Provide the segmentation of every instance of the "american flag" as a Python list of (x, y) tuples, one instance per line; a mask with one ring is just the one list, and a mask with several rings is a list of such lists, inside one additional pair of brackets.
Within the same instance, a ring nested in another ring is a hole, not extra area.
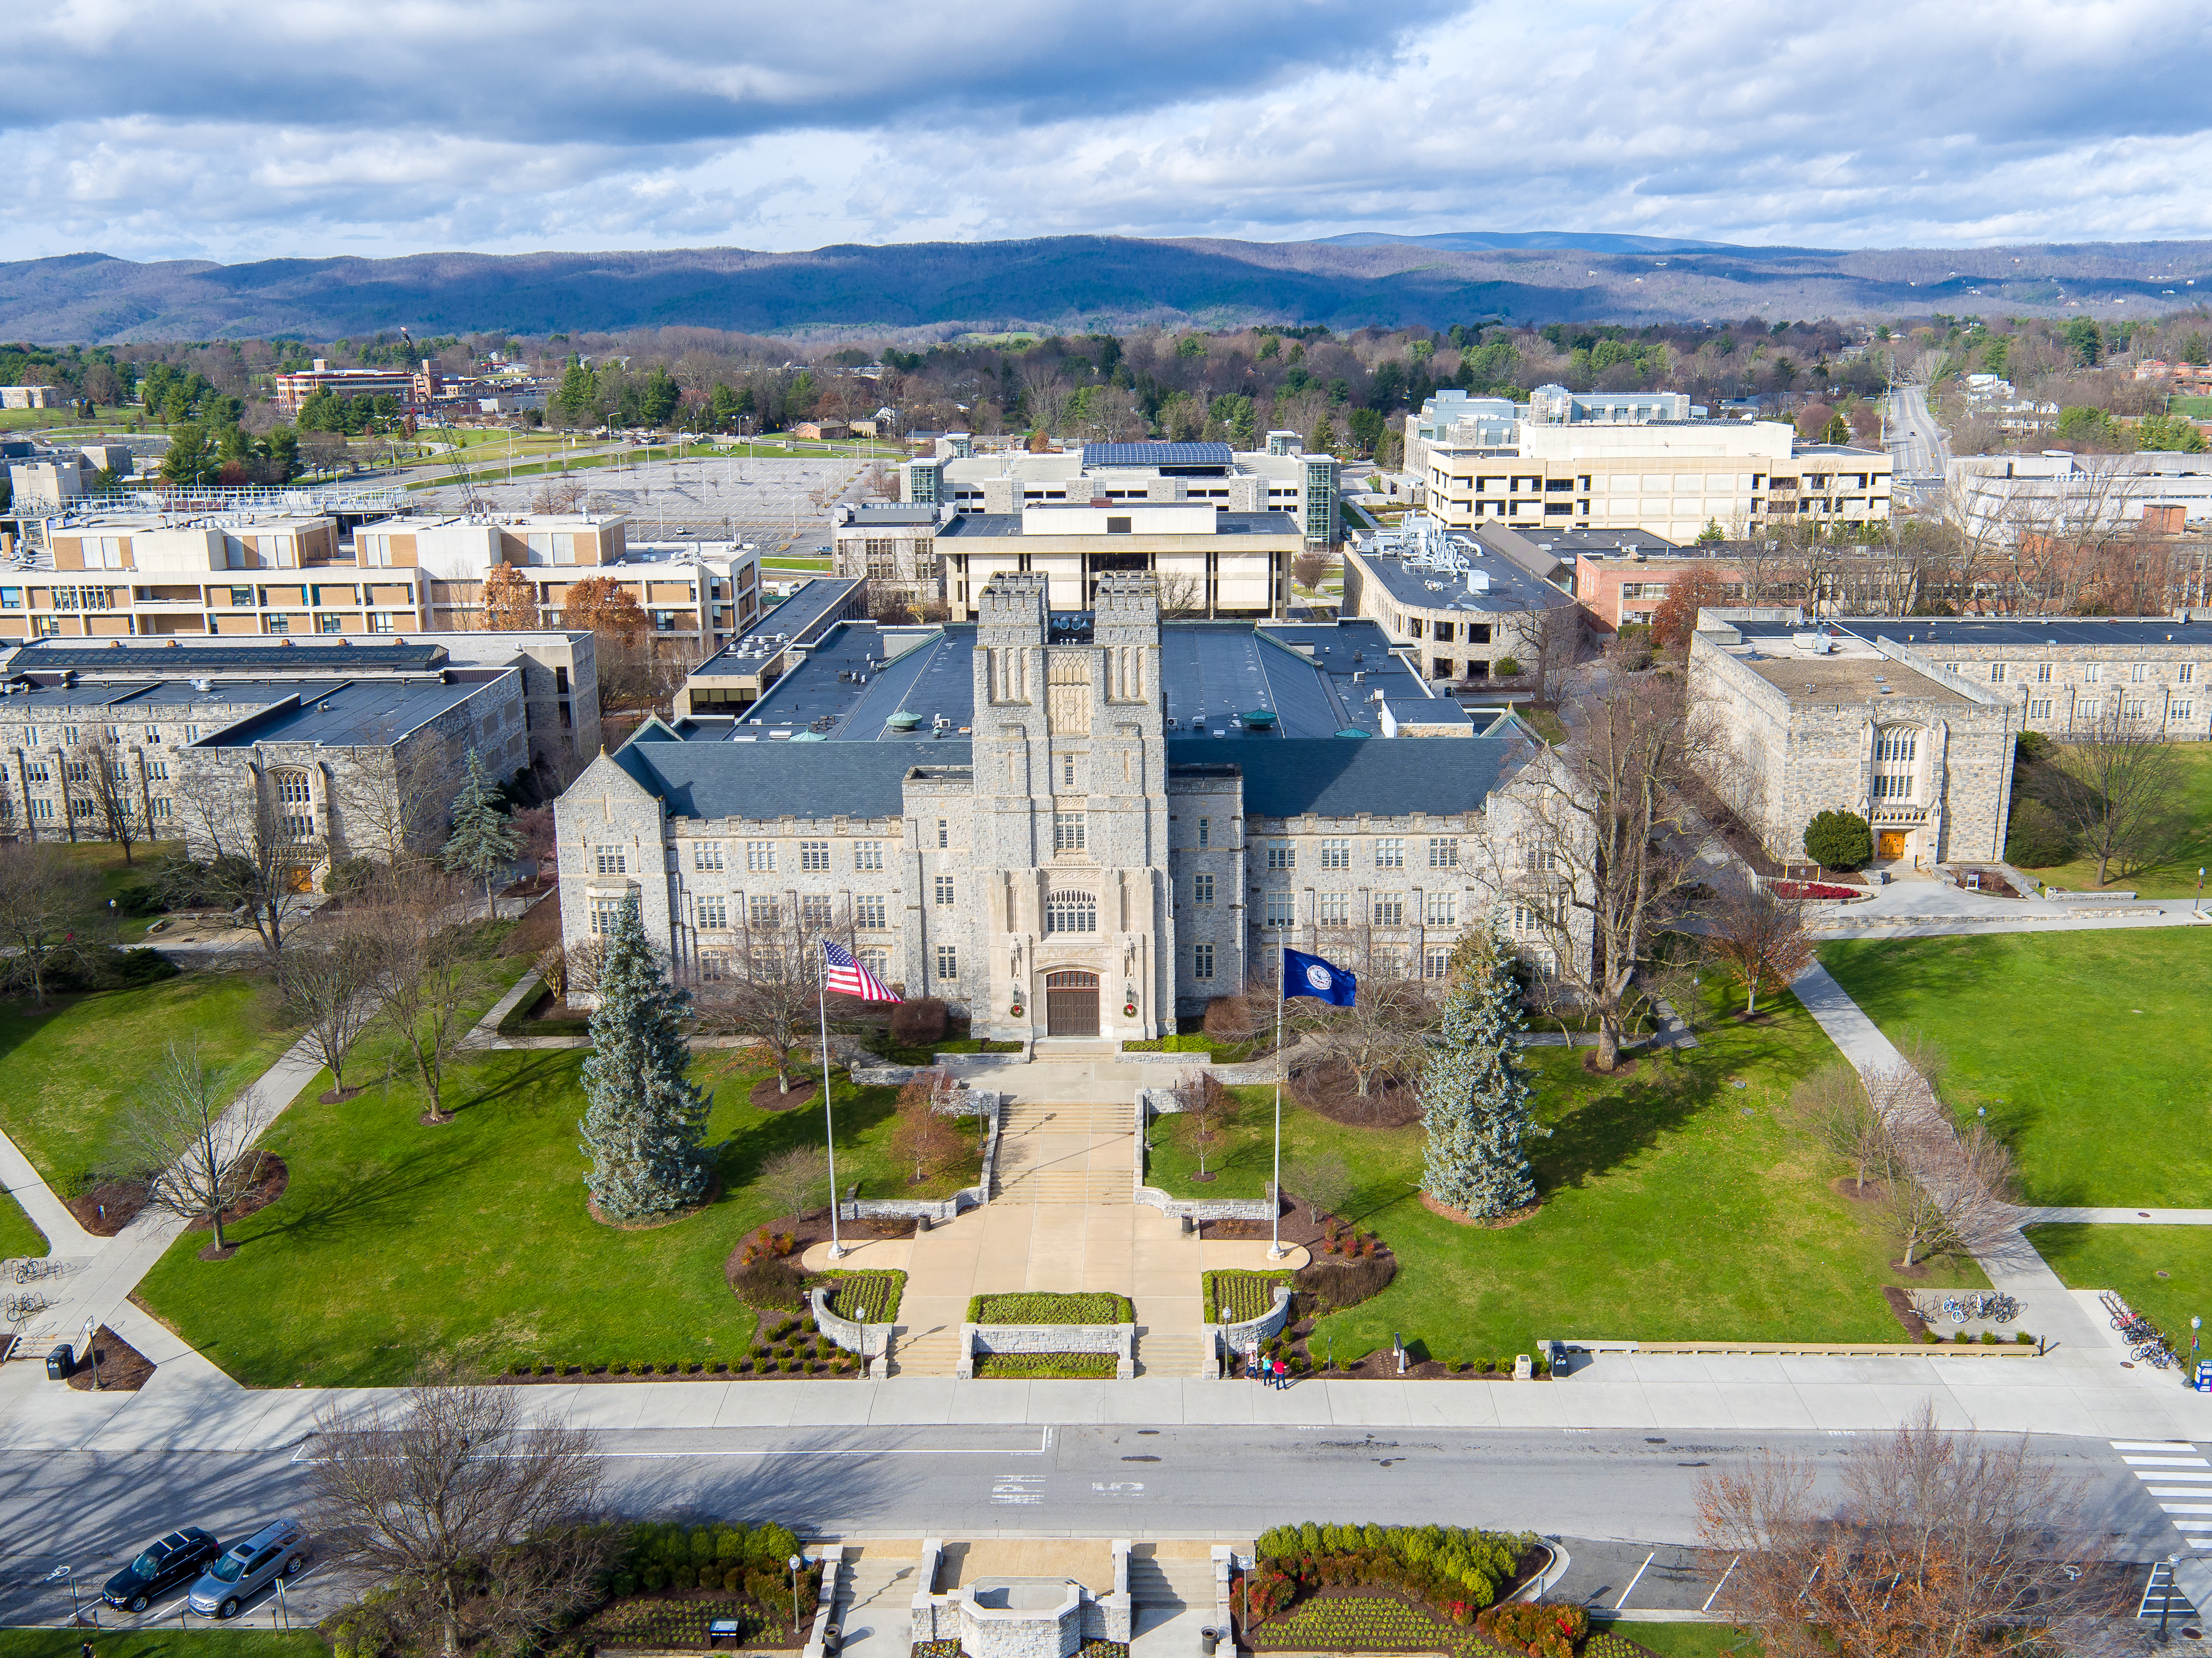
[(896, 1002), (901, 999), (855, 959), (850, 951), (835, 942), (823, 940), (827, 991), (851, 996), (867, 1001)]

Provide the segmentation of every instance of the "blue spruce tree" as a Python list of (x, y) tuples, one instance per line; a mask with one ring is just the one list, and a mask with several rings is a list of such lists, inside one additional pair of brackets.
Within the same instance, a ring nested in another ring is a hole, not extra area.
[(636, 904), (631, 903), (619, 914), (599, 976), (599, 1002), (588, 1023), (594, 1051), (581, 1070), (588, 1106), (581, 1125), (582, 1149), (592, 1162), (585, 1183), (601, 1212), (612, 1218), (630, 1219), (678, 1210), (701, 1202), (709, 1187), (713, 1163), (702, 1143), (708, 1098), (685, 1078), (690, 1055), (678, 1023), (689, 1006), (689, 993), (670, 984), (644, 936)]
[(1525, 1207), (1536, 1199), (1533, 1173), (1522, 1145), (1524, 1135), (1547, 1133), (1533, 1126), (1528, 1112), (1530, 1092), (1518, 1057), (1517, 1035), (1522, 1027), (1518, 989), (1504, 944), (1492, 932), (1469, 933), (1455, 950), (1441, 1037), (1425, 1070), (1419, 1090), (1427, 1133), (1422, 1190), (1438, 1203), (1476, 1218), (1493, 1218)]
[(466, 874), (482, 884), (486, 896), (488, 915), (492, 910), (491, 878), (511, 864), (520, 847), (520, 837), (508, 813), (501, 808), (477, 748), (471, 745), (467, 753), (466, 772), (461, 788), (451, 804), (452, 832), (442, 853), (443, 866), (450, 872)]

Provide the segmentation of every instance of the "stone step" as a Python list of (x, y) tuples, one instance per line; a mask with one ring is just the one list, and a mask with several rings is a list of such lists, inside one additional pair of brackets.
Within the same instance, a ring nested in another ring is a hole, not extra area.
[(1132, 1177), (1128, 1169), (1089, 1173), (1042, 1173), (1015, 1175), (1001, 1182), (994, 1201), (1001, 1204), (1060, 1204), (1108, 1205), (1131, 1201)]
[(954, 1327), (908, 1336), (902, 1333), (893, 1338), (888, 1374), (893, 1375), (952, 1376), (957, 1369), (959, 1329)]
[(1140, 1333), (1136, 1344), (1135, 1367), (1138, 1373), (1161, 1376), (1200, 1376), (1206, 1369), (1206, 1338), (1202, 1335), (1176, 1333), (1155, 1334)]
[(1209, 1559), (1179, 1558), (1164, 1560), (1132, 1554), (1129, 1565), (1129, 1583), (1132, 1600), (1141, 1606), (1176, 1605), (1211, 1608), (1214, 1601), (1215, 1582), (1213, 1566)]

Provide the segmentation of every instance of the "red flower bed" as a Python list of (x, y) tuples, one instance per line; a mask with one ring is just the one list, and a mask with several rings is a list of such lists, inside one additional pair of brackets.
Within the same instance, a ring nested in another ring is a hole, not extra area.
[(1777, 880), (1768, 883), (1768, 889), (1775, 896), (1786, 900), (1823, 899), (1838, 900), (1856, 898), (1865, 895), (1858, 889), (1839, 885)]

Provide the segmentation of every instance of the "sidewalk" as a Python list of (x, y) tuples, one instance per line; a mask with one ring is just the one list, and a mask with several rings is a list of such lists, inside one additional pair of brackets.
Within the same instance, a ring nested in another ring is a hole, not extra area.
[[(2212, 1398), (2185, 1389), (2172, 1374), (2119, 1369), (2124, 1353), (2102, 1342), (2043, 1357), (1946, 1356), (1834, 1358), (1755, 1355), (1601, 1354), (1565, 1380), (1548, 1382), (1304, 1382), (1285, 1391), (1188, 1377), (1140, 1377), (1131, 1381), (969, 1382), (928, 1376), (887, 1381), (780, 1381), (532, 1386), (529, 1401), (585, 1429), (617, 1435), (939, 1425), (1274, 1424), (1290, 1428), (1407, 1428), (1887, 1432), (1928, 1403), (1943, 1425), (1966, 1430), (2107, 1438), (2212, 1439)], [(158, 1377), (138, 1395), (78, 1394), (52, 1383), (0, 1414), (0, 1449), (77, 1449), (106, 1454), (155, 1451), (293, 1451), (322, 1409), (359, 1409), (380, 1395), (374, 1390), (225, 1391)], [(690, 1442), (672, 1440), (640, 1454), (674, 1455)]]

